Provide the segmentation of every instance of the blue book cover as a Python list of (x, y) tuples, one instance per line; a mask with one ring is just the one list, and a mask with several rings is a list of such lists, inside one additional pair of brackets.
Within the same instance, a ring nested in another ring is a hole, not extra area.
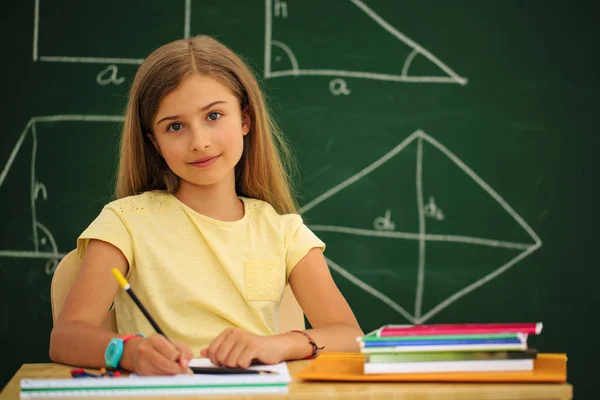
[(441, 340), (423, 340), (401, 341), (393, 342), (395, 341), (375, 342), (363, 342), (364, 347), (388, 347), (395, 346), (399, 347), (404, 346), (424, 346), (447, 345), (466, 345), (489, 344), (518, 344), (522, 343), (522, 340), (518, 338), (500, 338), (496, 339), (463, 339)]

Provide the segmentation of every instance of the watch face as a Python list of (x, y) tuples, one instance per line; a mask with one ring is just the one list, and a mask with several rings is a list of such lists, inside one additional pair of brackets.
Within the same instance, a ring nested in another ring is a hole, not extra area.
[(118, 343), (115, 342), (117, 341), (111, 340), (109, 344), (107, 349), (106, 356), (108, 359), (112, 360), (116, 357), (114, 356), (118, 356)]
[(122, 356), (123, 350), (123, 342), (121, 339), (113, 338), (109, 343), (105, 351), (105, 362), (108, 367), (116, 368)]

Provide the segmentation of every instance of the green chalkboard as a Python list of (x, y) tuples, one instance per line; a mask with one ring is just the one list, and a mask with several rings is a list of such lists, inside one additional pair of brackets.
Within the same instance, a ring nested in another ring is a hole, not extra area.
[(570, 380), (578, 394), (590, 391), (592, 335), (587, 331), (599, 304), (597, 234), (600, 213), (597, 204), (600, 141), (596, 124), (599, 62), (593, 40), (600, 34), (590, 5), (553, 1), (505, 2), (346, 0), (274, 0), (80, 1), (12, 0), (3, 5), (3, 97), (0, 157), (0, 342), (4, 346), (0, 380), (3, 385), (23, 362), (46, 362), (51, 324), (49, 284), (58, 259), (74, 247), (76, 238), (112, 196), (119, 133), (127, 92), (138, 65), (150, 51), (167, 41), (201, 33), (213, 35), (246, 58), (262, 82), (277, 119), (297, 152), (301, 211), (306, 223), (327, 243), (326, 255), (334, 277), (366, 332), (386, 323), (419, 323), (485, 321), (543, 321), (545, 326), (542, 336), (531, 338), (531, 344), (543, 352), (568, 352)]

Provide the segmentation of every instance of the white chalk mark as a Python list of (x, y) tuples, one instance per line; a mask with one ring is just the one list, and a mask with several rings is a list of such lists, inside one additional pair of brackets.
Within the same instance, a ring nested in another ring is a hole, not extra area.
[(427, 50), (406, 36), (380, 17), (380, 16), (360, 0), (349, 0), (357, 6), (383, 28), (395, 37), (425, 56), (426, 57), (454, 79), (458, 83), (462, 85), (466, 84), (467, 80), (459, 76)]
[(81, 115), (74, 114), (70, 115), (64, 115), (42, 116), (34, 117), (35, 122), (62, 122), (66, 121), (77, 122), (77, 121), (84, 122), (121, 122), (125, 120), (123, 116), (93, 115)]
[(35, 63), (38, 59), (38, 50), (39, 28), (39, 0), (35, 0), (34, 13), (34, 21), (33, 44), (33, 60)]
[(34, 195), (35, 200), (37, 200), (39, 195), (40, 190), (42, 193), (42, 198), (45, 200), (47, 200), (47, 190), (44, 184), (40, 182), (36, 182), (35, 188)]
[(480, 186), (505, 209), (534, 240), (536, 244), (541, 244), (541, 240), (537, 235), (521, 217), (512, 208), (506, 201), (485, 182), (472, 170), (466, 165), (455, 155), (443, 145), (422, 131), (419, 131), (422, 137), (443, 153), (460, 168)]
[(424, 212), (423, 213), (424, 206), (422, 184), (423, 152), (423, 142), (420, 136), (417, 141), (416, 179), (416, 186), (419, 228), (419, 252), (418, 269), (417, 286), (415, 304), (415, 318), (419, 318), (421, 314), (421, 308), (424, 289), (425, 259), (425, 238), (426, 230)]
[[(65, 254), (59, 252), (54, 238), (50, 230), (37, 220), (36, 201), (41, 190), (44, 199), (47, 199), (48, 195), (45, 185), (37, 181), (36, 177), (37, 141), (37, 129), (39, 123), (63, 122), (107, 122), (116, 123), (124, 121), (124, 116), (98, 115), (55, 115), (34, 117), (30, 119), (18, 139), (0, 175), (0, 190), (28, 133), (31, 131), (32, 141), (30, 187), (30, 202), (32, 217), (33, 239), (33, 251), (29, 250), (0, 250), (0, 257), (46, 259), (48, 260), (45, 266), (46, 273), (52, 274), (59, 261)], [(47, 245), (46, 239), (48, 240), (53, 252), (40, 251), (40, 244)], [(44, 235), (40, 238), (38, 232), (38, 228)]]
[(58, 248), (56, 244), (55, 240), (52, 234), (49, 230), (49, 229), (39, 222), (36, 221), (37, 227), (38, 228), (48, 237), (52, 251), (53, 254), (58, 254)]
[(284, 50), (284, 51), (288, 57), (292, 65), (292, 74), (296, 76), (299, 69), (299, 65), (296, 58), (291, 49), (287, 45), (282, 42), (276, 40), (272, 40), (271, 43), (276, 46), (279, 47)]
[[(45, 226), (38, 222), (37, 223), (37, 227), (46, 235), (50, 242), (51, 250), (52, 248), (52, 253), (58, 255), (58, 249), (55, 241), (52, 234)], [(52, 275), (54, 272), (58, 264), (60, 259), (58, 257), (54, 257), (47, 260), (44, 268), (46, 275)]]
[(12, 251), (0, 250), (0, 257), (13, 258), (19, 258), (42, 259), (62, 259), (67, 254), (65, 253), (44, 252), (28, 251)]
[(301, 214), (309, 210), (360, 179), (378, 168), (392, 158), (402, 150), (416, 138), (418, 137), (419, 133), (418, 131), (412, 134), (393, 149), (377, 160), (356, 174), (337, 185), (300, 208), (298, 212)]
[(420, 318), (419, 317), (417, 323), (421, 323), (431, 318), (460, 298), (478, 288), (502, 274), (517, 263), (541, 247), (541, 242), (532, 246), (499, 268), (454, 294), (436, 306)]
[(332, 269), (357, 286), (363, 290), (369, 293), (376, 298), (380, 300), (385, 304), (389, 306), (400, 314), (405, 318), (414, 324), (415, 318), (402, 307), (387, 296), (358, 278), (343, 268), (338, 265), (329, 258), (325, 257), (328, 265)]
[[(116, 84), (114, 85), (119, 85), (123, 83), (125, 79), (124, 77), (118, 77), (118, 68), (115, 64), (111, 64), (97, 74), (96, 78), (96, 82), (101, 86), (105, 86), (111, 83)], [(107, 74), (111, 74), (108, 77)]]
[(337, 96), (341, 94), (345, 95), (349, 95), (351, 92), (348, 88), (345, 80), (340, 78), (337, 78), (330, 81), (329, 86), (330, 90), (333, 95)]
[(57, 259), (50, 259), (46, 262), (44, 270), (47, 275), (52, 275), (55, 271), (59, 263), (59, 260)]
[(265, 35), (264, 70), (265, 78), (271, 78), (271, 51), (272, 33), (272, 29), (271, 0), (266, 0), (265, 9)]
[(379, 216), (374, 219), (373, 226), (376, 231), (394, 231), (395, 229), (395, 224), (391, 219), (391, 210), (387, 209), (384, 217)]
[(284, 2), (280, 0), (275, 0), (275, 4), (274, 8), (276, 17), (281, 17), (285, 19), (288, 15), (287, 10), (287, 2)]
[[(326, 225), (309, 225), (310, 229), (316, 232), (321, 231), (334, 232), (362, 236), (380, 237), (384, 238), (416, 240), (423, 244), (423, 251), (419, 251), (419, 273), (425, 269), (425, 242), (429, 241), (452, 242), (484, 246), (523, 250), (524, 251), (496, 270), (449, 297), (424, 315), (420, 316), (420, 307), (415, 306), (415, 321), (421, 324), (460, 298), (493, 279), (542, 246), (542, 241), (522, 218), (508, 205), (506, 201), (456, 156), (440, 143), (419, 129), (414, 132), (391, 151), (362, 170), (316, 198), (301, 208), (300, 212), (309, 210), (370, 173), (394, 156), (414, 140), (419, 139), (417, 170), (417, 193), (419, 205), (419, 233), (374, 230)], [(427, 234), (421, 215), (424, 211), (422, 187), (422, 148), (423, 139), (438, 149), (482, 188), (530, 235), (534, 243), (519, 243), (456, 235), (449, 235)], [(421, 299), (422, 308), (422, 295), (418, 294), (422, 281), (419, 275), (416, 300)]]
[(326, 69), (301, 69), (297, 71), (287, 70), (282, 71), (270, 72), (269, 77), (271, 78), (289, 76), (323, 76), (340, 77), (359, 78), (384, 81), (415, 83), (449, 83), (456, 84), (456, 80), (450, 77), (424, 76), (406, 76), (369, 72), (350, 71)]
[(438, 220), (439, 221), (444, 220), (445, 218), (443, 211), (440, 207), (436, 205), (434, 196), (429, 196), (429, 200), (428, 204), (424, 206), (424, 213), (426, 217)]
[[(458, 75), (452, 70), (420, 45), (409, 38), (388, 23), (360, 0), (349, 0), (353, 3), (381, 27), (390, 33), (399, 40), (414, 50), (412, 51), (404, 62), (401, 75), (370, 72), (353, 71), (329, 69), (304, 69), (294, 68), (291, 70), (285, 70), (273, 72), (271, 66), (271, 46), (274, 42), (272, 38), (273, 34), (272, 29), (272, 0), (265, 0), (265, 78), (270, 78), (290, 76), (322, 76), (356, 78), (396, 82), (419, 83), (451, 83), (455, 84), (466, 85), (468, 81), (467, 79)], [(417, 54), (422, 54), (442, 70), (450, 76), (406, 76), (413, 59)], [(294, 55), (297, 65), (297, 61)]]
[(403, 66), (402, 71), (402, 76), (406, 77), (411, 64), (414, 58), (420, 52), (416, 49), (414, 49), (409, 55), (406, 59)]
[[(525, 250), (537, 244), (535, 243), (521, 243), (503, 241), (481, 238), (455, 235), (426, 234), (422, 236), (425, 241), (459, 243), (489, 247), (521, 250)], [(331, 232), (370, 237), (378, 237), (395, 239), (418, 240), (422, 239), (419, 233), (400, 232), (392, 231), (372, 230), (339, 226), (317, 225), (310, 225), (307, 227), (316, 232)]]
[(39, 250), (38, 236), (37, 231), (37, 220), (35, 203), (36, 199), (36, 180), (35, 171), (37, 148), (37, 141), (36, 124), (34, 123), (31, 128), (32, 134), (32, 138), (33, 142), (32, 147), (31, 168), (30, 175), (30, 201), (32, 221), (32, 226), (34, 247), (35, 251)]
[(45, 62), (52, 62), (75, 63), (85, 63), (108, 64), (128, 64), (137, 65), (141, 64), (145, 59), (125, 58), (115, 58), (93, 57), (80, 57), (58, 56), (40, 56), (38, 60)]
[(190, 30), (191, 10), (191, 0), (185, 0), (185, 4), (184, 23), (184, 38), (187, 39), (190, 37)]
[(27, 124), (25, 128), (22, 132), (5, 165), (0, 175), (0, 187), (1, 187), (13, 163), (15, 158), (19, 151), (28, 131), (33, 124), (36, 119), (31, 119)]

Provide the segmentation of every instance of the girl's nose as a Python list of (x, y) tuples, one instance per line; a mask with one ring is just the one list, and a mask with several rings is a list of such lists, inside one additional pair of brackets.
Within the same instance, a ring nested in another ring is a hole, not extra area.
[(210, 147), (210, 138), (208, 132), (207, 132), (199, 127), (192, 127), (191, 131), (190, 146), (191, 150), (201, 150)]

